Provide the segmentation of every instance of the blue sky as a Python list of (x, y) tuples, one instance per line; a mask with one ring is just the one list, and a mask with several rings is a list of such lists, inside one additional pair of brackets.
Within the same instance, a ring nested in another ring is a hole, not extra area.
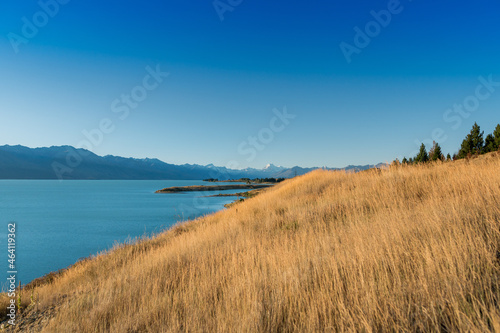
[[(174, 164), (189, 163), (260, 167), (267, 164), (341, 167), (346, 165), (375, 163), (413, 154), (422, 140), (438, 139), (445, 152), (454, 153), (476, 120), (486, 132), (491, 132), (500, 119), (500, 72), (498, 57), (500, 50), (500, 5), (497, 1), (481, 0), (474, 2), (406, 0), (398, 1), (286, 1), (241, 0), (199, 1), (62, 1), (50, 0), (18, 2), (10, 0), (0, 3), (0, 116), (0, 144), (20, 144), (32, 147), (59, 145), (84, 146), (101, 155), (109, 154), (136, 157), (155, 157)], [(341, 43), (357, 48), (348, 61), (340, 47)], [(132, 107), (121, 99), (133, 92), (140, 101)], [(170, 74), (155, 81), (146, 67)], [(464, 103), (474, 111), (458, 113), (453, 107)], [(355, 42), (356, 26), (366, 35), (361, 44)], [(284, 121), (274, 118), (285, 109), (291, 116)], [(116, 112), (118, 107), (128, 107), (128, 113)], [(150, 90), (144, 88), (144, 79), (149, 84)], [(390, 23), (383, 14), (390, 13)], [(479, 88), (481, 98), (474, 97)]]

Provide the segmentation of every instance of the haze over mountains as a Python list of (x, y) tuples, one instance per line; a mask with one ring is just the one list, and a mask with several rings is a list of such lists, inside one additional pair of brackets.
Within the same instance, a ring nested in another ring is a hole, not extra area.
[[(154, 158), (137, 159), (109, 155), (105, 156), (99, 156), (85, 149), (78, 149), (71, 146), (55, 146), (44, 148), (31, 148), (18, 145), (14, 146), (6, 145), (0, 147), (0, 179), (89, 179), (102, 180), (106, 179), (139, 180), (158, 180), (162, 179), (181, 180), (198, 180), (212, 178), (222, 180), (242, 178), (289, 178), (309, 172), (320, 167), (304, 168), (297, 166), (289, 168), (269, 164), (263, 169), (248, 168), (240, 170), (229, 169), (225, 167), (219, 167), (212, 164), (206, 165), (189, 164), (177, 165), (166, 163)], [(349, 166), (342, 169), (352, 171), (359, 171), (383, 165), (379, 165)], [(341, 170), (338, 168), (327, 168), (331, 170)]]

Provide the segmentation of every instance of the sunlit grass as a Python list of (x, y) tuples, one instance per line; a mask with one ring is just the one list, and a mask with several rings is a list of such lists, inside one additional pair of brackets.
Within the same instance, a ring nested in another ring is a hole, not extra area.
[[(355, 174), (318, 171), (284, 182), (224, 211), (180, 225), (155, 238), (124, 246), (75, 266), (56, 278), (53, 283), (38, 288), (41, 310), (55, 306), (53, 318), (43, 330), (49, 332), (134, 332), (207, 331), (213, 332), (326, 331), (471, 331), (500, 330), (500, 156), (494, 153), (473, 160), (415, 166), (401, 166), (382, 171), (368, 171)], [(23, 299), (29, 300), (29, 290)]]

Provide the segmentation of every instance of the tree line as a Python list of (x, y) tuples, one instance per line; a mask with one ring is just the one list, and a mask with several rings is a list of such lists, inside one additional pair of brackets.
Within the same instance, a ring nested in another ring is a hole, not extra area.
[(443, 161), (448, 161), (469, 158), (473, 156), (487, 153), (495, 151), (500, 151), (500, 124), (498, 124), (493, 132), (484, 137), (484, 131), (481, 131), (480, 126), (475, 122), (470, 132), (464, 139), (458, 152), (452, 156), (448, 153), (445, 157), (439, 144), (434, 141), (431, 149), (430, 149), (428, 153), (423, 142), (417, 155), (408, 159), (405, 156), (401, 162), (397, 159), (392, 164), (414, 164), (440, 160)]

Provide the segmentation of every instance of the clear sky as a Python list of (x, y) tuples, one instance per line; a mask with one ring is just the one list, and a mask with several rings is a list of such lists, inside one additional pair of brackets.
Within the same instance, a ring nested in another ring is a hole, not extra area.
[(0, 144), (18, 144), (34, 147), (57, 145), (83, 146), (100, 155), (110, 154), (131, 157), (156, 157), (167, 162), (226, 165), (231, 161), (235, 167), (262, 167), (267, 164), (341, 167), (351, 164), (377, 163), (413, 154), (422, 140), (438, 139), (445, 152), (455, 152), (475, 121), (488, 133), (500, 120), (500, 5), (497, 0), (453, 1), (402, 0), (398, 1), (323, 0), (291, 1), (238, 0), (196, 1), (176, 0), (126, 1), (65, 0), (9, 1), (0, 3)]

